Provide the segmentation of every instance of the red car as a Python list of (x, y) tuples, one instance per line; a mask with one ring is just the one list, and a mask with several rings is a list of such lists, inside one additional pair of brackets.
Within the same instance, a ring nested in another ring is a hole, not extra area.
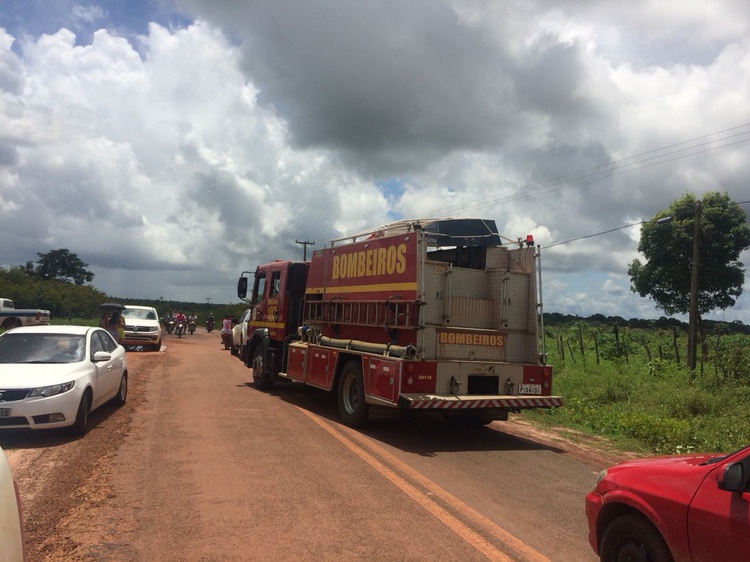
[(589, 541), (603, 562), (639, 561), (662, 562), (750, 561), (750, 446), (728, 455), (704, 454), (652, 458), (623, 462), (604, 471), (598, 477), (595, 489), (586, 496), (586, 512), (589, 528)]

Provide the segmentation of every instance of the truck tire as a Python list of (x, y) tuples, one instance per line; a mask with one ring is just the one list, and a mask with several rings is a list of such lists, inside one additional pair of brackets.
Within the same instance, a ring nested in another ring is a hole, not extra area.
[(361, 362), (357, 360), (351, 360), (343, 367), (338, 384), (338, 407), (341, 418), (345, 425), (355, 428), (365, 426), (368, 420), (369, 406), (365, 403), (364, 387)]
[(603, 535), (600, 552), (602, 562), (616, 562), (620, 560), (649, 560), (653, 562), (673, 562), (669, 548), (660, 534), (652, 524), (642, 516), (629, 514), (614, 519), (609, 525)]
[(270, 374), (265, 369), (263, 354), (263, 345), (257, 345), (254, 350), (252, 362), (253, 378), (255, 387), (260, 390), (266, 390), (272, 385), (272, 381), (270, 379)]
[(7, 318), (3, 323), (2, 327), (7, 330), (9, 330), (13, 328), (20, 327), (22, 326), (22, 323), (20, 319), (16, 318)]

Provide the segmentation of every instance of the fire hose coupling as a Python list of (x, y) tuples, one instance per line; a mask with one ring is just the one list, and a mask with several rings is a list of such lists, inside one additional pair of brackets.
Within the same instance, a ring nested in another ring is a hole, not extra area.
[(450, 386), (450, 393), (457, 396), (459, 393), (461, 383), (454, 378), (456, 377), (451, 377)]

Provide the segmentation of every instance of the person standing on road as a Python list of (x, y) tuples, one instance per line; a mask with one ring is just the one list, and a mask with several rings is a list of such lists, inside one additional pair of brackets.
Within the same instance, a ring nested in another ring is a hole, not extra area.
[(110, 326), (110, 322), (111, 312), (112, 311), (106, 310), (103, 314), (100, 320), (99, 327), (105, 329), (105, 330), (109, 330)]
[(117, 309), (111, 313), (109, 321), (109, 326), (107, 329), (118, 344), (122, 338), (124, 334), (124, 326), (121, 313)]

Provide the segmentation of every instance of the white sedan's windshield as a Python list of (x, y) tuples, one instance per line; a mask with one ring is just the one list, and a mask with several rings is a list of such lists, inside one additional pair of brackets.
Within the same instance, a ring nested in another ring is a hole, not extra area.
[(71, 363), (83, 361), (85, 354), (85, 336), (81, 335), (59, 334), (25, 334), (8, 332), (0, 340), (0, 363), (6, 364), (13, 363)]

